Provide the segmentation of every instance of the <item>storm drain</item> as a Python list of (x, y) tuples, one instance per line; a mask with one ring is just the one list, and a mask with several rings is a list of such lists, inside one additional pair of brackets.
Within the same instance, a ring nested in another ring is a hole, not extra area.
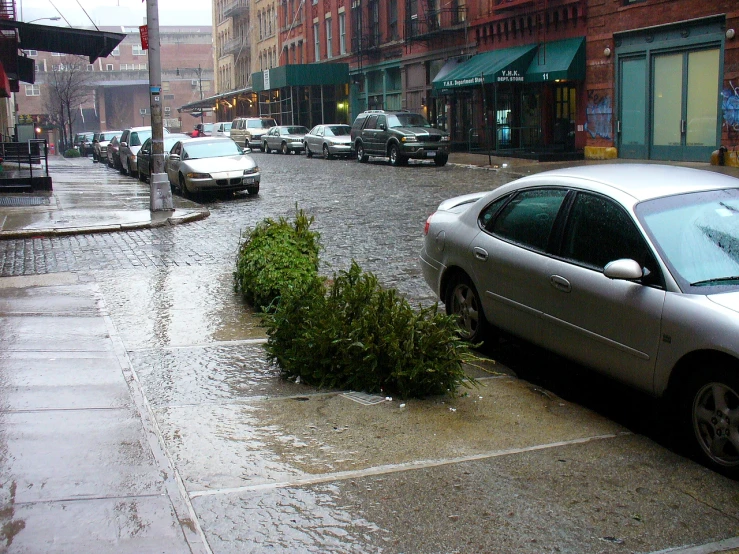
[(342, 396), (363, 405), (373, 405), (381, 403), (387, 400), (387, 397), (378, 396), (360, 392), (348, 392), (341, 395)]
[(17, 197), (9, 196), (0, 196), (0, 206), (4, 207), (25, 206), (45, 206), (50, 205), (50, 199), (47, 197), (27, 197), (15, 196)]

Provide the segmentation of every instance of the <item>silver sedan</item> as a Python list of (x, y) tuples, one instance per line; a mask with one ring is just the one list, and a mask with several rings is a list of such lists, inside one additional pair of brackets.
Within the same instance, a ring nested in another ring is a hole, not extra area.
[(306, 154), (309, 158), (314, 154), (321, 153), (324, 159), (331, 159), (335, 156), (345, 156), (347, 157), (352, 155), (351, 126), (343, 124), (329, 124), (327, 125), (316, 125), (304, 138)]
[(293, 125), (273, 126), (262, 138), (262, 148), (264, 152), (269, 153), (274, 150), (281, 152), (283, 154), (288, 154), (292, 152), (301, 152), (304, 148), (304, 137), (308, 131), (307, 127)]
[(257, 165), (252, 157), (246, 154), (244, 150), (229, 138), (223, 137), (186, 138), (176, 142), (172, 148), (166, 161), (165, 168), (170, 184), (184, 196), (211, 191), (236, 191), (245, 190), (250, 194), (258, 194), (261, 176)]
[(445, 201), (427, 221), (420, 263), (426, 280), (459, 323), (464, 338), (477, 342), (503, 331), (584, 364), (657, 397), (663, 397), (684, 442), (707, 464), (724, 473), (739, 477), (739, 179), (716, 173), (672, 166), (629, 164), (612, 164), (553, 171), (526, 177), (487, 193), (474, 194)]

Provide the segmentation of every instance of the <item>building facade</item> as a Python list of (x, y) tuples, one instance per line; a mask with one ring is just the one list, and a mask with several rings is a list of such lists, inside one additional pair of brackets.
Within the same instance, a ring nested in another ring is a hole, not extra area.
[[(126, 127), (151, 124), (149, 92), (148, 52), (141, 47), (138, 27), (115, 30), (125, 33), (125, 38), (107, 58), (99, 58), (92, 64), (77, 56), (32, 50), (26, 51), (26, 55), (34, 61), (36, 74), (35, 84), (22, 84), (14, 102), (20, 119), (35, 121), (46, 135), (54, 128), (49, 119), (50, 86), (56, 72), (68, 72), (73, 66), (85, 72), (80, 77), (89, 93), (81, 101), (73, 116), (73, 132), (122, 129)], [(212, 47), (212, 27), (160, 27), (160, 58), (162, 70), (162, 99), (164, 125), (171, 131), (190, 130), (201, 120), (199, 115), (181, 114), (176, 110), (182, 105), (213, 94)], [(202, 112), (203, 121), (213, 121), (213, 110)]]

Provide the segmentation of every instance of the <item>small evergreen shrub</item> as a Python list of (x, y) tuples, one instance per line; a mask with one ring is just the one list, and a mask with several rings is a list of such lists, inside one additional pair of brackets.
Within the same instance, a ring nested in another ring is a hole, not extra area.
[(80, 152), (77, 149), (73, 148), (68, 148), (64, 153), (64, 157), (67, 158), (77, 158), (81, 156)]
[(349, 271), (336, 274), (330, 288), (317, 279), (296, 282), (296, 286), (284, 291), (273, 311), (263, 316), (269, 338), (266, 348), (269, 358), (278, 364), (284, 378), (300, 378), (303, 383), (324, 387), (396, 394), (402, 398), (427, 396), (455, 392), (459, 385), (475, 382), (465, 376), (462, 365), (473, 357), (467, 344), (460, 339), (456, 324), (452, 318), (438, 311), (438, 307), (415, 310), (394, 290), (382, 289), (373, 273), (364, 273), (354, 261)]
[(236, 290), (242, 293), (247, 302), (259, 309), (269, 310), (275, 299), (292, 288), (319, 280), (318, 273), (320, 242), (320, 234), (310, 229), (314, 219), (296, 208), (296, 214), (294, 223), (282, 218), (277, 221), (267, 219), (259, 223), (255, 228), (244, 232), (238, 254), (236, 270), (234, 274)]

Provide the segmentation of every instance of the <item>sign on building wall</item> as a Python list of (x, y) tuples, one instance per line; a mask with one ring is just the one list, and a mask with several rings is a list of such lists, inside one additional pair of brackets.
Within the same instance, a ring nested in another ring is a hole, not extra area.
[(270, 90), (270, 80), (269, 69), (265, 69), (263, 73), (264, 77), (264, 90)]

